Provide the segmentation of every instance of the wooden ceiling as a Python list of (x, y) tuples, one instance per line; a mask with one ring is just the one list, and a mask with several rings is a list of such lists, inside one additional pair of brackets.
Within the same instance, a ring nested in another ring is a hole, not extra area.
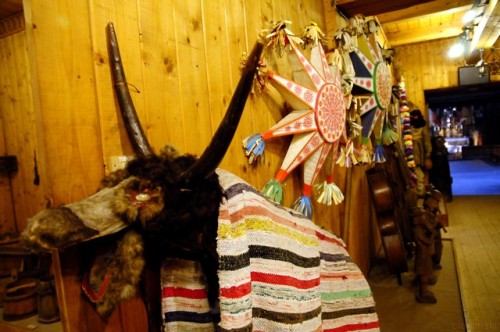
[(337, 0), (336, 4), (339, 11), (348, 17), (358, 14), (377, 17), (389, 42), (392, 47), (407, 44), (428, 41), (436, 39), (456, 37), (462, 33), (465, 25), (462, 21), (464, 14), (474, 6), (482, 15), (474, 20), (474, 37), (471, 43), (471, 49), (499, 47), (498, 40), (500, 33), (500, 7), (497, 0), (394, 0)]
[[(499, 39), (500, 33), (500, 6), (497, 0), (335, 0), (331, 0), (337, 7), (339, 11), (347, 17), (359, 14), (366, 16), (376, 16), (381, 24), (391, 47), (443, 38), (457, 37), (463, 30), (462, 16), (475, 4), (483, 12), (482, 16), (476, 19), (474, 32), (473, 49), (500, 47)], [(22, 0), (0, 0), (0, 20), (23, 10)]]
[(23, 7), (22, 0), (0, 0), (0, 20), (17, 13), (22, 11)]

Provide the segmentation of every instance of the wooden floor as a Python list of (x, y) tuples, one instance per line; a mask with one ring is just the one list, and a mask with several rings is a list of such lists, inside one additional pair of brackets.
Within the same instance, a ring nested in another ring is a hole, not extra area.
[(468, 332), (485, 331), (500, 331), (500, 196), (454, 196), (453, 201), (447, 204), (450, 225), (443, 237), (452, 239), (455, 247), (457, 268), (466, 325)]

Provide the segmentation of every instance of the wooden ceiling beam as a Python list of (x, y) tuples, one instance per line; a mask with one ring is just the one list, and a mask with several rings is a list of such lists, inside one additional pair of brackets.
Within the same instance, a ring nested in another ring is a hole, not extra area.
[(456, 0), (452, 1), (448, 0), (439, 0), (416, 5), (409, 8), (406, 8), (401, 10), (384, 13), (377, 15), (378, 18), (381, 23), (386, 23), (408, 19), (426, 15), (432, 15), (441, 12), (449, 12), (455, 10), (461, 10), (467, 5), (469, 9), (472, 5), (471, 0)]
[(462, 33), (462, 29), (463, 25), (462, 20), (464, 13), (468, 10), (470, 6), (466, 6), (455, 10), (450, 10), (432, 15), (426, 15), (382, 24), (382, 27), (385, 32), (387, 37), (392, 45), (399, 45), (408, 43), (412, 43), (444, 38), (455, 37)]
[(488, 48), (492, 47), (495, 42), (498, 38), (500, 34), (500, 5), (498, 5), (498, 0), (490, 0), (489, 4), (487, 5), (481, 18), (477, 26), (475, 27), (473, 39), (472, 39), (469, 52), (471, 52), (475, 49), (480, 45), (479, 48)]
[(19, 12), (23, 11), (23, 4), (22, 0), (0, 0), (0, 19), (3, 19)]
[(390, 12), (399, 10), (403, 9), (420, 4), (428, 2), (432, 2), (432, 0), (393, 0), (389, 1), (385, 0), (376, 0), (348, 1), (337, 0), (336, 3), (338, 8), (345, 14), (349, 17), (351, 17), (357, 14), (361, 14), (365, 16), (377, 16), (382, 13)]
[(386, 36), (389, 41), (392, 47), (402, 45), (415, 43), (429, 41), (433, 40), (438, 39), (450, 38), (455, 37), (462, 32), (462, 28), (452, 27), (448, 27), (440, 29), (436, 29), (435, 27), (419, 28), (418, 31), (414, 32), (405, 31), (405, 32), (390, 33), (386, 33)]

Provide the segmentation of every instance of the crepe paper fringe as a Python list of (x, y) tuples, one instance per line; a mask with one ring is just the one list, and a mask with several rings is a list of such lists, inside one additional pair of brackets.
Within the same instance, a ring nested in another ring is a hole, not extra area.
[(325, 180), (324, 182), (315, 186), (315, 189), (320, 192), (319, 196), (317, 200), (318, 203), (325, 204), (329, 206), (332, 205), (332, 201), (336, 205), (344, 201), (344, 196), (342, 192), (338, 186), (334, 182), (329, 183)]
[(382, 135), (382, 143), (385, 145), (389, 145), (398, 141), (399, 139), (399, 137), (397, 133), (391, 129), (386, 125), (384, 125), (384, 127)]
[(308, 196), (300, 196), (300, 197), (296, 199), (292, 206), (293, 209), (310, 219), (312, 218), (312, 207), (311, 198)]
[(318, 45), (318, 43), (322, 44), (324, 40), (325, 35), (319, 27), (314, 21), (311, 21), (311, 24), (305, 27), (302, 35), (302, 39), (304, 43), (303, 47), (305, 48), (308, 46), (314, 47)]
[(380, 27), (378, 23), (375, 19), (369, 19), (371, 20), (367, 20), (365, 26), (365, 34), (373, 34), (377, 35), (379, 31)]
[(253, 164), (257, 159), (263, 155), (265, 148), (265, 142), (261, 134), (254, 134), (247, 137), (243, 140), (243, 147), (245, 150), (245, 154), (248, 160), (249, 164)]
[(359, 36), (365, 34), (366, 26), (366, 21), (365, 17), (361, 14), (357, 14), (350, 18), (348, 23), (351, 28), (356, 35)]
[(287, 29), (287, 24), (291, 26), (292, 22), (288, 20), (282, 20), (284, 21), (279, 21), (270, 29), (263, 30), (263, 33), (266, 33), (265, 38), (268, 42), (267, 46), (273, 48), (277, 52), (280, 57), (283, 55), (287, 48), (291, 50), (290, 44), (303, 45), (304, 41), (299, 37), (296, 36), (291, 30)]
[[(261, 58), (258, 63), (258, 66), (254, 78), (251, 91), (250, 93), (254, 94), (257, 93), (261, 93), (266, 90), (266, 85), (268, 82), (268, 75), (266, 65), (263, 59)], [(240, 58), (240, 70), (243, 71), (246, 67), (248, 60), (248, 52), (243, 52)]]
[(351, 140), (348, 140), (345, 147), (342, 147), (341, 150), (340, 154), (336, 162), (339, 165), (343, 167), (351, 167), (359, 162), (356, 155), (356, 151)]
[(371, 154), (369, 149), (368, 146), (363, 144), (362, 146), (361, 144), (360, 155), (360, 163), (363, 165), (371, 164), (372, 160)]
[(284, 192), (282, 185), (278, 180), (274, 179), (272, 179), (266, 184), (262, 190), (263, 195), (267, 197), (275, 202), (279, 204), (281, 204), (281, 203), (283, 196), (283, 190)]
[(361, 136), (362, 126), (359, 122), (359, 115), (357, 114), (353, 115), (349, 114), (348, 122), (349, 128), (349, 137), (352, 139)]
[(356, 43), (351, 36), (351, 35), (347, 30), (343, 29), (341, 29), (336, 32), (334, 36), (335, 44), (336, 42), (336, 47), (339, 49), (343, 52), (348, 53), (354, 50)]
[[(377, 142), (376, 148), (375, 149), (375, 153), (373, 157), (373, 161), (376, 163), (382, 163), (386, 161), (387, 160), (385, 152), (381, 143), (382, 142)], [(378, 139), (377, 141), (379, 141)]]

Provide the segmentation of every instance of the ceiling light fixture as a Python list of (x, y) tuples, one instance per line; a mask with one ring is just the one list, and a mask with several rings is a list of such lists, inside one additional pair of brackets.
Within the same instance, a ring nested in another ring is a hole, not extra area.
[(465, 13), (462, 19), (462, 21), (465, 25), (466, 24), (473, 22), (477, 17), (482, 15), (482, 13), (479, 13), (478, 15), (478, 11), (476, 9), (472, 8), (470, 10)]
[(478, 25), (477, 18), (484, 15), (485, 6), (489, 4), (489, 0), (474, 0), (470, 10), (466, 12), (461, 21), (466, 25), (462, 27), (462, 32), (458, 35), (458, 39), (456, 43), (452, 45), (448, 52), (448, 57), (452, 58), (456, 58), (473, 51), (471, 48), (470, 42), (473, 40), (474, 34), (474, 27)]
[(465, 51), (465, 47), (462, 42), (457, 42), (449, 49), (448, 53), (448, 57), (451, 58), (457, 58), (463, 55)]
[(448, 53), (448, 57), (453, 58), (457, 58), (463, 55), (465, 55), (464, 54), (473, 38), (474, 31), (474, 27), (470, 25), (469, 25), (462, 27), (462, 32), (459, 36), (458, 34), (458, 39), (456, 43), (451, 47)]

